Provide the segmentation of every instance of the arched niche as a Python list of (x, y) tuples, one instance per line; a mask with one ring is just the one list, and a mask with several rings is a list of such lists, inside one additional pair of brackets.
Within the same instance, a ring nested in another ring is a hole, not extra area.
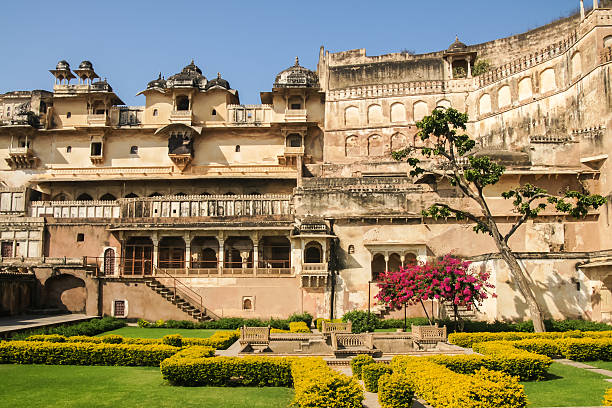
[(570, 64), (571, 68), (571, 79), (575, 79), (581, 76), (582, 74), (582, 63), (581, 56), (580, 52), (576, 52), (572, 55)]
[(425, 116), (429, 114), (428, 104), (424, 101), (418, 101), (414, 103), (413, 108), (413, 117), (415, 122), (422, 120)]
[(404, 148), (407, 147), (407, 140), (405, 136), (403, 134), (399, 133), (395, 133), (391, 138), (391, 149), (392, 151), (396, 151)]
[(368, 107), (368, 123), (379, 123), (383, 122), (383, 116), (382, 109), (381, 105), (375, 104), (373, 104)]
[(524, 101), (529, 99), (532, 97), (533, 93), (532, 82), (531, 77), (526, 77), (522, 79), (521, 79), (518, 84), (518, 96), (520, 101)]
[(512, 101), (511, 93), (511, 89), (509, 85), (503, 85), (498, 91), (498, 104), (500, 108), (506, 107), (511, 105)]
[(382, 156), (384, 155), (383, 146), (383, 141), (382, 136), (378, 135), (371, 135), (368, 139), (368, 156)]
[(490, 94), (486, 93), (480, 97), (479, 102), (479, 115), (483, 115), (491, 113), (492, 109), (491, 103), (491, 99)]
[(360, 153), (359, 140), (357, 136), (351, 135), (353, 136), (348, 136), (345, 140), (345, 156), (348, 157), (356, 157), (360, 156)]
[(451, 107), (451, 103), (450, 101), (446, 99), (441, 99), (443, 100), (439, 100), (436, 104), (436, 108), (440, 108), (447, 109)]
[(553, 68), (548, 68), (540, 73), (540, 93), (545, 93), (556, 90), (556, 81), (555, 72)]
[(345, 125), (348, 126), (358, 126), (360, 121), (359, 120), (359, 109), (355, 106), (350, 106), (346, 108), (345, 109), (344, 113)]
[(395, 123), (398, 122), (402, 122), (406, 121), (406, 109), (403, 103), (398, 102), (391, 104), (390, 114), (391, 118), (391, 122)]

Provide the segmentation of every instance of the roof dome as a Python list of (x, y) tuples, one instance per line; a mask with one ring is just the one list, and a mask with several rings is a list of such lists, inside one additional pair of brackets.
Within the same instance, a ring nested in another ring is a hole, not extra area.
[(166, 80), (162, 78), (161, 71), (158, 78), (149, 82), (147, 86), (147, 89), (158, 88), (165, 88), (166, 86)]
[(204, 90), (208, 90), (214, 87), (219, 87), (228, 90), (230, 89), (230, 85), (228, 81), (222, 78), (220, 73), (218, 73), (216, 78), (213, 79), (208, 82)]
[(206, 78), (202, 74), (202, 72), (199, 67), (196, 66), (193, 59), (190, 64), (184, 67), (182, 71), (168, 78), (167, 85), (169, 87), (177, 86), (182, 87), (198, 87), (202, 86), (206, 84)]
[(93, 70), (93, 66), (91, 62), (87, 60), (83, 60), (79, 65), (78, 69), (81, 70)]
[(56, 70), (68, 70), (70, 69), (70, 65), (66, 60), (62, 60), (58, 62), (56, 66)]
[(299, 65), (299, 60), (297, 56), (296, 58), (294, 66), (290, 67), (279, 73), (276, 77), (274, 85), (275, 88), (300, 87), (318, 87), (319, 85), (317, 74), (310, 70)]
[(458, 37), (457, 35), (455, 42), (452, 43), (449, 47), (447, 51), (453, 52), (460, 51), (465, 51), (463, 50), (467, 49), (467, 45), (459, 41)]

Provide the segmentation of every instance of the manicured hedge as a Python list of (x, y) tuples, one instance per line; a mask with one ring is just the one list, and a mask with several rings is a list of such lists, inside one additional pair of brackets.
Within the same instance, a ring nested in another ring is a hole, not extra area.
[(180, 355), (164, 360), (160, 365), (163, 378), (175, 385), (190, 386), (259, 386), (290, 387), (292, 383), (291, 370), (291, 360), (287, 359), (270, 357), (248, 356), (243, 358), (235, 357), (216, 357), (208, 358)]
[(407, 376), (397, 373), (387, 374), (380, 377), (378, 384), (378, 400), (382, 408), (412, 408), (413, 406), (414, 392), (412, 383), (409, 381)]
[(289, 325), (289, 331), (292, 333), (311, 333), (311, 331), (309, 327), (304, 322), (300, 321), (301, 322), (290, 322)]
[(96, 343), (47, 342), (24, 341), (11, 341), (7, 342), (0, 342), (0, 363), (70, 365), (141, 366), (158, 366), (164, 360), (177, 353), (181, 349), (166, 345), (140, 345)]
[(369, 364), (373, 364), (376, 362), (371, 355), (359, 355), (355, 357), (350, 361), (352, 373), (356, 378), (361, 379), (362, 377), (362, 370), (364, 366)]
[(580, 361), (593, 361), (597, 360), (612, 361), (612, 339), (600, 339), (583, 338), (579, 339), (565, 339), (560, 342), (559, 346), (564, 357), (571, 360)]
[(378, 382), (381, 376), (392, 373), (392, 369), (389, 365), (381, 363), (376, 363), (374, 364), (370, 364), (363, 366), (362, 373), (362, 377), (366, 391), (371, 392), (378, 393)]
[(448, 341), (461, 347), (471, 348), (474, 343), (493, 341), (516, 341), (526, 339), (550, 339), (573, 338), (608, 338), (612, 337), (612, 331), (570, 331), (566, 332), (525, 333), (513, 332), (487, 333), (451, 333), (448, 337)]
[(302, 408), (362, 408), (363, 390), (356, 380), (331, 369), (327, 365), (321, 358), (306, 358), (297, 358), (293, 360), (291, 371), (293, 378), (295, 394), (293, 405)]
[(504, 373), (481, 369), (474, 374), (470, 375), (456, 373), (445, 367), (423, 358), (406, 356), (395, 356), (391, 363), (393, 371), (407, 377), (407, 381), (413, 386), (416, 394), (423, 398), (431, 405), (436, 408), (522, 408), (527, 406), (527, 399), (523, 386), (518, 383), (518, 378), (509, 376)]
[(143, 319), (138, 319), (138, 326), (145, 328), (170, 328), (193, 329), (225, 329), (236, 330), (243, 326), (252, 327), (269, 327), (282, 330), (289, 330), (289, 326), (291, 322), (304, 322), (308, 328), (312, 325), (313, 316), (306, 312), (304, 313), (294, 313), (286, 319), (279, 319), (271, 318), (266, 320), (250, 318), (251, 319), (239, 318), (221, 318), (215, 321), (196, 322), (184, 320), (180, 321), (174, 320), (159, 320), (155, 322), (150, 322)]
[(612, 388), (609, 388), (604, 395), (603, 401), (602, 404), (604, 406), (612, 406)]
[(77, 335), (93, 336), (104, 332), (118, 329), (126, 325), (126, 321), (112, 317), (105, 317), (100, 319), (93, 319), (89, 321), (71, 325), (66, 325), (29, 330), (15, 334), (10, 338), (13, 340), (22, 340), (32, 335), (43, 334), (54, 334), (66, 336), (79, 336)]
[(469, 355), (447, 356), (441, 355), (429, 357), (429, 360), (446, 367), (457, 373), (468, 374), (473, 374), (482, 368), (495, 371), (500, 371), (508, 375), (519, 377), (521, 381), (528, 381), (544, 379), (552, 362), (549, 357), (514, 348), (511, 342), (490, 342), (486, 343), (479, 343), (474, 345), (474, 350), (485, 355)]
[[(57, 335), (36, 335), (28, 337), (25, 341), (69, 342), (100, 343), (129, 344), (170, 344), (169, 341), (176, 342), (172, 344), (179, 347), (183, 346), (191, 346), (195, 345), (212, 347), (216, 349), (226, 349), (234, 343), (239, 338), (239, 334), (234, 331), (220, 331), (215, 333), (210, 338), (184, 338), (179, 335), (172, 335), (166, 336), (162, 339), (129, 338), (118, 335), (111, 335), (99, 337), (79, 336), (68, 337)], [(180, 346), (178, 341), (180, 338)]]

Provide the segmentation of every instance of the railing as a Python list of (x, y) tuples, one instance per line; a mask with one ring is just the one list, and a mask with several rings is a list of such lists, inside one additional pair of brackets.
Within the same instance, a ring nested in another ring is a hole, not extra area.
[(326, 335), (328, 334), (337, 333), (350, 334), (352, 330), (352, 322), (329, 322), (323, 321), (321, 330), (322, 334)]
[(109, 116), (105, 114), (91, 114), (87, 115), (87, 124), (90, 126), (106, 126), (110, 124)]
[(228, 121), (231, 123), (241, 125), (259, 125), (269, 123), (271, 122), (273, 110), (271, 105), (228, 105)]
[(166, 279), (170, 279), (172, 283), (172, 287), (168, 287), (167, 281), (163, 284), (172, 291), (173, 295), (173, 301), (176, 301), (177, 293), (180, 292), (179, 296), (186, 300), (194, 306), (199, 306), (199, 310), (202, 314), (206, 314), (206, 310), (203, 306), (203, 297), (179, 280), (174, 276), (170, 274), (166, 271), (153, 266), (156, 277)]
[(305, 122), (307, 119), (307, 110), (305, 109), (287, 109), (285, 112), (285, 121), (288, 122)]
[(443, 342), (447, 340), (447, 330), (446, 326), (440, 327), (436, 326), (416, 326), (412, 325), (411, 329), (413, 341), (417, 343), (432, 343)]
[(75, 218), (120, 218), (120, 207), (118, 201), (36, 201), (31, 203), (31, 217)]
[(193, 118), (193, 114), (192, 110), (173, 110), (170, 114), (170, 122), (174, 123), (178, 123), (191, 124)]
[(373, 337), (371, 333), (352, 334), (348, 334), (332, 333), (332, 349), (337, 350), (340, 348), (364, 348), (369, 350), (373, 350)]
[(302, 266), (302, 273), (305, 274), (327, 274), (328, 272), (328, 264), (326, 263), (303, 263)]
[(241, 345), (268, 345), (270, 341), (270, 327), (247, 327), (245, 326), (240, 328), (240, 337), (239, 341)]

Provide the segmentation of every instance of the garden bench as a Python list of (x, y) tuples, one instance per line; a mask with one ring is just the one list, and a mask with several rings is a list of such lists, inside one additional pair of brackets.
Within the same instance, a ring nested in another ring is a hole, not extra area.
[(412, 325), (411, 332), (412, 330), (412, 336), (413, 348), (418, 349), (422, 349), (422, 345), (435, 345), (440, 342), (447, 342), (447, 330), (446, 326), (439, 328), (437, 324), (429, 326), (416, 326)]
[(244, 326), (240, 328), (240, 335), (239, 342), (242, 347), (241, 353), (242, 352), (250, 351), (254, 350), (254, 346), (258, 347), (258, 351), (264, 351), (269, 348), (270, 338), (270, 326), (264, 327), (248, 327)]

